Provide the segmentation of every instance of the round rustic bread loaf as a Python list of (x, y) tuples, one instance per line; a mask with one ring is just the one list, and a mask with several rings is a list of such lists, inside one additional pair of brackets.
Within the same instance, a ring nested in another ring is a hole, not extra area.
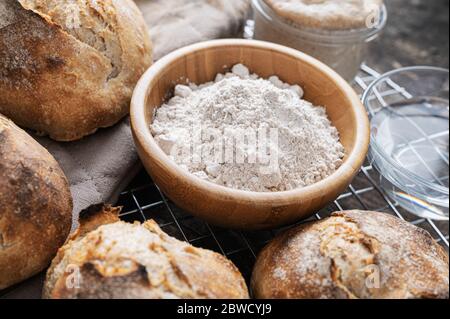
[(148, 221), (142, 225), (138, 223), (132, 224), (119, 221), (117, 215), (119, 208), (96, 206), (81, 213), (80, 227), (67, 244), (61, 248), (48, 272), (44, 290), (44, 298), (65, 299), (165, 299), (248, 298), (248, 290), (244, 280), (234, 265), (223, 256), (207, 250), (195, 248), (187, 243), (176, 240), (163, 232), (154, 221)]
[(256, 298), (284, 298), (301, 299), (334, 298), (342, 299), (351, 298), (375, 299), (386, 298), (449, 298), (449, 258), (443, 248), (435, 242), (428, 232), (401, 220), (382, 213), (354, 211), (336, 213), (331, 217), (321, 221), (301, 226), (286, 232), (277, 238), (265, 248), (258, 258), (252, 278), (252, 288)]
[(93, 133), (98, 129), (114, 125), (129, 112), (129, 105), (133, 89), (139, 78), (151, 64), (151, 44), (146, 25), (140, 12), (132, 0), (105, 0), (101, 1), (61, 0), (1, 0), (0, 5), (0, 112), (12, 119), (16, 124), (32, 129), (59, 141), (72, 141)]
[(70, 232), (72, 221), (72, 200), (67, 180), (54, 158), (25, 132), (4, 117), (0, 115), (0, 290), (8, 287), (38, 273), (48, 266), (59, 248), (63, 244)]

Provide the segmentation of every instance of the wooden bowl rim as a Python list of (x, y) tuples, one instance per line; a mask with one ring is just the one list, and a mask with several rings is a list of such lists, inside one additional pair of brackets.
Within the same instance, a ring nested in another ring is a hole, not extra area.
[[(367, 114), (357, 94), (347, 82), (333, 70), (321, 62), (312, 57), (294, 49), (267, 42), (253, 40), (235, 39), (224, 39), (202, 42), (179, 49), (169, 54), (158, 61), (149, 68), (138, 82), (133, 94), (130, 113), (132, 129), (136, 141), (148, 156), (159, 162), (163, 163), (171, 172), (192, 186), (203, 191), (204, 193), (226, 198), (233, 198), (239, 201), (261, 201), (281, 204), (296, 201), (300, 198), (308, 200), (329, 192), (332, 185), (345, 179), (359, 171), (368, 151), (370, 135), (370, 128)], [(311, 65), (335, 81), (337, 86), (350, 102), (356, 123), (356, 140), (353, 149), (341, 167), (331, 175), (318, 183), (302, 188), (279, 192), (256, 192), (234, 189), (203, 180), (182, 169), (164, 153), (154, 139), (149, 128), (150, 124), (146, 120), (147, 94), (161, 72), (172, 63), (193, 53), (213, 48), (230, 47), (247, 47), (273, 51), (294, 57)]]

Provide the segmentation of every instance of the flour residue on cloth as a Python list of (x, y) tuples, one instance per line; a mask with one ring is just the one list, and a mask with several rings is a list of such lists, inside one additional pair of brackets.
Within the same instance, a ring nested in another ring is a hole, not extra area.
[(267, 80), (250, 73), (247, 67), (240, 65), (235, 65), (230, 73), (217, 75), (216, 81), (197, 86), (193, 84), (175, 86), (175, 96), (157, 110), (151, 129), (156, 141), (165, 153), (184, 169), (202, 179), (231, 188), (249, 191), (264, 192), (286, 191), (303, 187), (319, 182), (332, 174), (341, 166), (345, 151), (339, 139), (339, 134), (328, 118), (325, 108), (316, 106), (302, 99), (303, 91), (300, 86), (283, 83), (276, 75)]

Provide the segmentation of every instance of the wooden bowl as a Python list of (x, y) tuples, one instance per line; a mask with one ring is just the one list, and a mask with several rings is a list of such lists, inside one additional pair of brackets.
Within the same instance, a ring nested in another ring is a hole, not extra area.
[[(131, 118), (133, 134), (139, 155), (146, 169), (160, 189), (178, 206), (212, 224), (228, 228), (252, 230), (272, 228), (291, 223), (310, 216), (337, 198), (348, 186), (359, 171), (368, 151), (369, 139), (369, 124), (367, 115), (357, 95), (347, 82), (331, 69), (317, 60), (298, 51), (270, 43), (256, 41), (231, 39), (205, 42), (178, 50), (161, 59), (148, 70), (138, 83), (131, 102)], [(334, 174), (322, 181), (311, 186), (291, 191), (274, 193), (260, 193), (236, 190), (217, 185), (196, 177), (183, 170), (162, 151), (155, 141), (149, 129), (155, 110), (171, 97), (175, 85), (189, 81), (200, 84), (213, 80), (218, 73), (222, 73), (237, 63), (243, 63), (253, 72), (264, 78), (277, 74), (284, 82), (301, 85), (305, 91), (305, 98), (314, 104), (326, 107), (329, 118), (340, 133), (341, 141), (347, 151), (344, 163)]]

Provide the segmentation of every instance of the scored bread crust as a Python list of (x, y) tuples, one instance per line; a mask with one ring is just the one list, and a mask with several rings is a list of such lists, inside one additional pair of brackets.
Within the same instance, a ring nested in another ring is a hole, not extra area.
[(249, 297), (245, 282), (237, 268), (226, 258), (214, 252), (193, 247), (187, 243), (176, 240), (162, 231), (154, 221), (149, 221), (143, 224), (131, 224), (119, 221), (118, 215), (119, 209), (108, 206), (96, 206), (81, 214), (80, 227), (65, 246), (61, 248), (48, 271), (43, 293), (43, 298), (62, 299), (126, 299), (130, 298), (145, 299), (172, 299), (176, 298), (187, 299), (245, 299)]
[(0, 290), (26, 279), (38, 273), (47, 267), (69, 234), (72, 222), (72, 199), (67, 179), (54, 158), (24, 131), (16, 126), (13, 122), (0, 115)]
[(151, 64), (152, 47), (147, 28), (139, 10), (132, 0), (76, 1), (58, 0), (3, 0), (0, 10), (0, 112), (12, 119), (16, 124), (32, 129), (59, 141), (73, 141), (93, 133), (99, 128), (112, 126), (128, 114), (131, 96), (135, 85), (140, 77)]
[(331, 217), (315, 223), (303, 225), (282, 234), (267, 246), (260, 255), (255, 266), (252, 279), (252, 290), (256, 298), (262, 299), (281, 298), (304, 299), (348, 299), (360, 298), (365, 299), (384, 299), (449, 298), (449, 258), (444, 249), (424, 230), (399, 219), (383, 213), (357, 211), (337, 212)]

